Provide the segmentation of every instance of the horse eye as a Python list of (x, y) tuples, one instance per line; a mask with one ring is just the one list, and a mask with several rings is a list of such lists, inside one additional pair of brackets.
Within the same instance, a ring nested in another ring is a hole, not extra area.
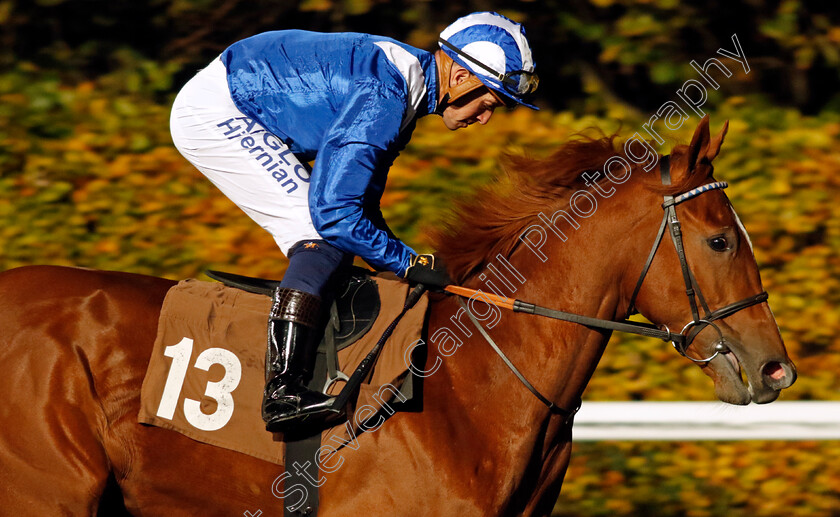
[(729, 243), (725, 237), (721, 236), (717, 236), (707, 240), (709, 246), (716, 252), (722, 252), (730, 249)]

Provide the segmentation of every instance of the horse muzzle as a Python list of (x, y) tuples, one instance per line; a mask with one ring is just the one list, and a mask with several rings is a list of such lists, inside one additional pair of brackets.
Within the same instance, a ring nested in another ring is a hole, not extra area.
[(751, 357), (740, 343), (729, 343), (733, 345), (703, 366), (715, 383), (716, 396), (724, 402), (739, 405), (745, 405), (750, 403), (763, 404), (772, 402), (778, 398), (782, 389), (790, 387), (795, 381), (797, 376), (795, 366), (786, 358), (764, 360)]

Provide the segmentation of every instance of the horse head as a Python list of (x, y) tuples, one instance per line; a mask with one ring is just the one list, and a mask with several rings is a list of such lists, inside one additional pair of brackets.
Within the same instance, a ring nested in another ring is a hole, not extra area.
[[(673, 206), (686, 259), (680, 260), (677, 243), (672, 245), (672, 223), (665, 221), (665, 237), (654, 246), (652, 262), (635, 300), (636, 310), (661, 327), (685, 334), (682, 350), (686, 356), (695, 361), (714, 382), (718, 399), (732, 404), (767, 403), (777, 399), (781, 390), (788, 387), (796, 380), (796, 370), (786, 351), (779, 329), (764, 296), (758, 268), (748, 235), (719, 183), (713, 177), (713, 160), (718, 155), (728, 127), (728, 121), (714, 138), (710, 137), (708, 116), (700, 121), (689, 145), (676, 146), (669, 158), (660, 160), (660, 173), (645, 182), (658, 201), (679, 198), (679, 194), (692, 193), (685, 201)], [(667, 182), (670, 174), (670, 185), (663, 185), (663, 178)]]
[[(656, 170), (656, 155), (651, 149), (644, 165), (616, 147), (615, 137), (572, 139), (545, 159), (508, 156), (506, 182), (490, 185), (458, 208), (458, 217), (448, 230), (436, 235), (435, 241), (455, 281), (466, 287), (515, 296), (533, 304), (603, 320), (620, 320), (635, 309), (666, 332), (679, 352), (696, 362), (714, 381), (719, 399), (733, 404), (766, 403), (776, 399), (780, 391), (795, 382), (796, 374), (769, 308), (748, 236), (722, 189), (727, 185), (714, 179), (712, 162), (719, 153), (728, 125), (714, 139), (710, 136), (708, 118), (702, 119), (689, 145), (677, 145), (670, 156), (659, 158), (659, 174)], [(564, 403), (575, 399), (584, 388), (607, 343), (608, 334), (593, 326), (516, 318), (497, 331), (510, 341), (544, 344), (514, 352), (533, 371), (544, 365), (556, 366), (553, 389)], [(499, 270), (492, 263), (506, 257), (522, 282), (497, 282)], [(608, 168), (616, 160), (623, 161), (627, 173), (623, 176)]]

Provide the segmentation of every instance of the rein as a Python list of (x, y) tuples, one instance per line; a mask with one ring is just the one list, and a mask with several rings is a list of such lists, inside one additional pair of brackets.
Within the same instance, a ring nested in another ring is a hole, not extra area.
[[(677, 205), (709, 191), (727, 188), (728, 182), (713, 182), (676, 196), (665, 196), (662, 205), (664, 215), (655, 240), (633, 292), (627, 312), (621, 322), (580, 315), (548, 308), (516, 299), (483, 292), (480, 294), (488, 301), (504, 309), (580, 324), (593, 329), (625, 332), (670, 341), (679, 354), (696, 363), (708, 363), (720, 354), (729, 351), (721, 330), (713, 322), (727, 317), (741, 310), (766, 301), (769, 297), (765, 291), (711, 312), (688, 265), (683, 244), (681, 226), (675, 209)], [(655, 325), (627, 320), (629, 316), (635, 313), (635, 301), (663, 238), (667, 226), (678, 257), (693, 318), (679, 333), (672, 333), (666, 324), (664, 331)], [(462, 299), (458, 298), (459, 303), (480, 333), (514, 374), (552, 413), (566, 415), (564, 423), (568, 423), (581, 406), (580, 398), (574, 410), (566, 410), (556, 405), (540, 393), (519, 371), (495, 343), (480, 323), (472, 314)], [(694, 359), (685, 353), (696, 335), (708, 326), (716, 330), (719, 336), (712, 355), (704, 359)], [(449, 285), (444, 290), (460, 297), (470, 298), (480, 291), (464, 287)], [(663, 185), (671, 185), (669, 155), (660, 159), (660, 172)], [(699, 316), (698, 302), (704, 311), (704, 317)]]

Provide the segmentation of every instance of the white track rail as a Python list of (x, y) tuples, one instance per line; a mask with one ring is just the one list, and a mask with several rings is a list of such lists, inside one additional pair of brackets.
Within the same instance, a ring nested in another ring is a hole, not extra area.
[(574, 441), (687, 441), (710, 440), (840, 440), (840, 402), (804, 401), (800, 402), (776, 402), (766, 405), (733, 406), (717, 402), (584, 402), (574, 421), (573, 435)]

